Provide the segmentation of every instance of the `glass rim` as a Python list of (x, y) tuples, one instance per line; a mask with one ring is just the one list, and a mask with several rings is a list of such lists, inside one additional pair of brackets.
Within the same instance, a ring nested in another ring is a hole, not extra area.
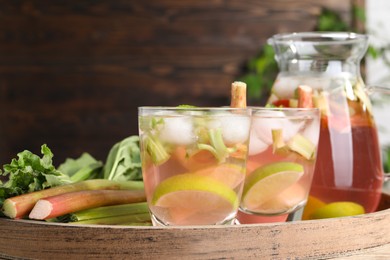
[(209, 110), (218, 111), (240, 111), (249, 110), (249, 107), (243, 108), (235, 108), (227, 106), (225, 107), (184, 107), (164, 106), (141, 106), (137, 108), (139, 109), (137, 110), (150, 110), (148, 111), (157, 110), (176, 111), (211, 111)]
[(320, 109), (316, 107), (305, 108), (297, 107), (268, 107), (252, 106), (248, 106), (248, 109), (256, 110), (273, 111), (319, 111)]
[(320, 109), (315, 107), (309, 108), (301, 108), (281, 107), (255, 107), (250, 110), (251, 112), (251, 116), (263, 116), (272, 117), (277, 116), (275, 117), (280, 117), (280, 113), (285, 114), (283, 115), (287, 117), (306, 116), (316, 116), (320, 117), (321, 113), (320, 114)]
[[(362, 41), (364, 40), (368, 40), (368, 35), (351, 32), (329, 32), (331, 31), (318, 32), (312, 31), (314, 32), (302, 32), (282, 33), (274, 35), (268, 39), (268, 43), (271, 44), (292, 43), (291, 42), (306, 44), (326, 45), (327, 44), (349, 44)], [(321, 39), (321, 41), (318, 40)]]

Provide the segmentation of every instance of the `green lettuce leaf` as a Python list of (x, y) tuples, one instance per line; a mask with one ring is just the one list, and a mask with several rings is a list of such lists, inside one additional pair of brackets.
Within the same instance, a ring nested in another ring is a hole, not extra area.
[(52, 161), (53, 155), (50, 149), (45, 143), (41, 148), (42, 158), (26, 150), (17, 154), (18, 158), (16, 159), (12, 159), (11, 163), (3, 166), (3, 171), (0, 170), (0, 175), (4, 176), (8, 176), (8, 180), (4, 183), (0, 183), (0, 206), (2, 206), (4, 200), (10, 197), (20, 195), (26, 193), (40, 190), (69, 183), (71, 183), (70, 177), (62, 173), (55, 168)]
[(121, 181), (134, 180), (142, 180), (142, 175), (140, 154), (139, 141), (139, 136), (130, 136), (115, 144), (111, 149), (109, 153), (105, 164), (103, 170), (103, 175), (105, 179)]
[(61, 164), (57, 169), (63, 173), (69, 176), (73, 182), (76, 182), (91, 179), (101, 178), (101, 176), (103, 165), (102, 161), (98, 161), (92, 156), (88, 153), (84, 152), (78, 159), (67, 158), (64, 163)]

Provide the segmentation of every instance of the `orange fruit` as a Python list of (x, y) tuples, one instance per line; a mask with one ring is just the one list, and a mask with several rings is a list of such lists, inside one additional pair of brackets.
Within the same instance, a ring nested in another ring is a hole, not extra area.
[(179, 161), (182, 166), (187, 169), (191, 172), (210, 166), (217, 164), (217, 160), (213, 154), (209, 151), (205, 150), (200, 150), (191, 155), (188, 155), (186, 149), (183, 147), (177, 147), (174, 151), (172, 155), (178, 161)]
[(230, 187), (234, 189), (235, 188), (244, 180), (245, 176), (245, 169), (237, 165), (233, 164), (220, 164), (215, 166), (209, 167), (196, 171), (194, 174), (211, 177), (212, 178), (220, 182), (225, 184)]
[(314, 212), (318, 209), (326, 205), (326, 203), (325, 203), (319, 199), (313, 196), (309, 196), (307, 202), (306, 207), (305, 205), (304, 211), (302, 216), (302, 220), (310, 220), (313, 213)]

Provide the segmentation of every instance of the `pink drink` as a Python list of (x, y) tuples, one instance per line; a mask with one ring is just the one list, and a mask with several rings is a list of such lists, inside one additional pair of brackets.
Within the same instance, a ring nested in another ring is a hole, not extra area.
[(248, 161), (247, 164), (247, 175), (240, 210), (248, 214), (273, 216), (291, 213), (304, 206), (306, 202), (310, 188), (315, 164), (319, 131), (319, 111), (307, 109), (280, 109), (254, 108), (253, 110)]
[(308, 75), (304, 77), (288, 76), (280, 74), (273, 87), (274, 93), (269, 102), (275, 104), (283, 102), (293, 104), (297, 102), (290, 102), (297, 98), (294, 93), (298, 86), (302, 84), (309, 86), (313, 89), (313, 105), (321, 110), (321, 123), (318, 155), (310, 196), (321, 201), (326, 204), (333, 202), (353, 202), (363, 206), (366, 212), (372, 212), (376, 210), (381, 196), (383, 180), (383, 171), (376, 126), (372, 114), (371, 104), (363, 89), (363, 83), (352, 75), (345, 73), (336, 77), (321, 77), (313, 75)]
[(139, 110), (140, 139), (143, 176), (148, 203), (154, 225), (210, 225), (231, 223), (237, 212), (245, 176), (245, 172), (250, 123), (249, 110), (243, 109), (217, 108), (150, 108), (144, 107)]

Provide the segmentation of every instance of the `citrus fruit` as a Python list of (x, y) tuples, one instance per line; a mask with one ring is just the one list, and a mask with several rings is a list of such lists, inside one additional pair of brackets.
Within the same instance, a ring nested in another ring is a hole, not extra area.
[(280, 214), (292, 212), (298, 205), (303, 204), (306, 198), (306, 190), (300, 185), (292, 185), (264, 203), (258, 206), (255, 210), (262, 213), (267, 214)]
[(297, 163), (289, 162), (276, 162), (258, 168), (251, 173), (246, 180), (243, 195), (242, 206), (248, 210), (255, 209), (295, 183), (301, 178), (304, 172), (303, 166)]
[(180, 146), (175, 149), (172, 155), (174, 159), (178, 161), (183, 167), (192, 172), (198, 170), (202, 168), (211, 166), (217, 164), (217, 160), (216, 158), (210, 151), (206, 150), (201, 150), (197, 151), (189, 156), (188, 157), (187, 152), (185, 148)]
[(315, 219), (334, 218), (338, 217), (351, 216), (363, 214), (365, 213), (365, 209), (360, 204), (352, 202), (346, 201), (342, 201), (344, 202), (336, 202), (330, 203), (314, 211), (310, 216), (311, 219)]
[(237, 165), (233, 164), (220, 164), (215, 166), (202, 169), (195, 172), (196, 175), (208, 176), (220, 182), (225, 184), (230, 187), (234, 189), (235, 188), (244, 180), (245, 176), (245, 169)]
[(326, 205), (326, 203), (325, 203), (319, 199), (313, 196), (309, 196), (307, 202), (306, 207), (305, 205), (304, 211), (302, 215), (302, 220), (308, 220), (312, 218), (310, 216), (318, 209)]
[(164, 216), (174, 222), (198, 224), (214, 224), (224, 220), (230, 214), (235, 211), (238, 206), (239, 201), (236, 193), (228, 186), (209, 177), (195, 174), (181, 174), (169, 178), (160, 183), (156, 188), (152, 197), (151, 204), (156, 207), (158, 212), (165, 212)]

